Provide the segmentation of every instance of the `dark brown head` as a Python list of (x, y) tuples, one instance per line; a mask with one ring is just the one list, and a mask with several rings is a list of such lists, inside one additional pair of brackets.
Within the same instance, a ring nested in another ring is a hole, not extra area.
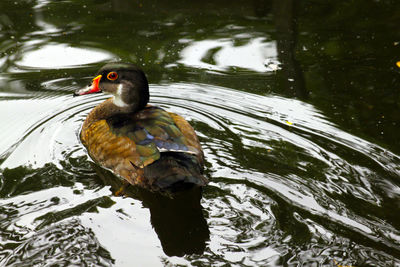
[(139, 110), (145, 107), (149, 100), (149, 91), (147, 78), (142, 70), (133, 64), (125, 63), (109, 63), (100, 69), (97, 76), (93, 80), (91, 85), (75, 92), (74, 95), (82, 95), (100, 92), (107, 93), (113, 95), (113, 102), (116, 106), (133, 111)]

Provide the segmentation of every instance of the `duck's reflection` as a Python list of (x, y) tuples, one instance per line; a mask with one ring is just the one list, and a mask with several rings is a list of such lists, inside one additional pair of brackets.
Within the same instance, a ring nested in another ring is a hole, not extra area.
[(137, 187), (124, 185), (123, 182), (111, 173), (94, 164), (93, 167), (96, 171), (99, 177), (105, 185), (110, 185), (114, 194), (121, 190), (122, 186), (125, 186), (120, 194), (127, 197), (131, 197), (142, 201), (144, 207), (149, 208), (151, 215), (151, 223), (161, 242), (164, 253), (169, 256), (182, 256), (190, 254), (202, 254), (205, 249), (207, 240), (209, 240), (209, 230), (206, 219), (205, 220), (200, 202), (202, 195), (202, 189), (198, 187), (194, 187), (186, 190), (167, 195), (156, 193)]

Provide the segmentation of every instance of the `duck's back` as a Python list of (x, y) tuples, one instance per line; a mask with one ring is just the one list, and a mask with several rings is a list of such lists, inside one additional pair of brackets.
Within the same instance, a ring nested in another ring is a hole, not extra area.
[(188, 122), (178, 115), (167, 112), (160, 108), (148, 106), (144, 109), (132, 114), (116, 115), (107, 119), (93, 122), (84, 122), (87, 126), (82, 129), (81, 136), (82, 141), (92, 158), (106, 168), (110, 169), (131, 183), (155, 190), (179, 186), (185, 186), (189, 184), (205, 185), (208, 181), (202, 176), (203, 166), (203, 154), (195, 132)]

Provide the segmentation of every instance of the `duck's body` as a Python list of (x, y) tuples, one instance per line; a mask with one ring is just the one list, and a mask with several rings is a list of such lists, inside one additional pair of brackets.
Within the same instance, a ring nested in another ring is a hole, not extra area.
[(115, 96), (94, 108), (89, 114), (84, 122), (80, 136), (91, 157), (102, 166), (113, 171), (131, 184), (140, 186), (154, 190), (167, 190), (172, 188), (193, 185), (204, 186), (208, 180), (202, 175), (203, 165), (203, 154), (197, 136), (189, 123), (180, 116), (157, 107), (146, 105), (149, 99), (147, 80), (141, 70), (130, 64), (110, 64), (102, 68), (91, 86), (77, 92), (78, 95), (103, 91), (109, 92)]

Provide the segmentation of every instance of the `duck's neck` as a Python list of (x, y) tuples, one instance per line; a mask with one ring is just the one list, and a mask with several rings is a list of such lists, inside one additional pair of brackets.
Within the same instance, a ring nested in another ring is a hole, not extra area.
[(133, 113), (143, 108), (142, 106), (132, 105), (117, 105), (113, 102), (115, 101), (114, 97), (112, 97), (103, 102), (97, 106), (90, 112), (85, 121), (82, 127), (82, 130), (86, 130), (90, 125), (91, 124), (97, 121), (109, 118), (116, 115)]

